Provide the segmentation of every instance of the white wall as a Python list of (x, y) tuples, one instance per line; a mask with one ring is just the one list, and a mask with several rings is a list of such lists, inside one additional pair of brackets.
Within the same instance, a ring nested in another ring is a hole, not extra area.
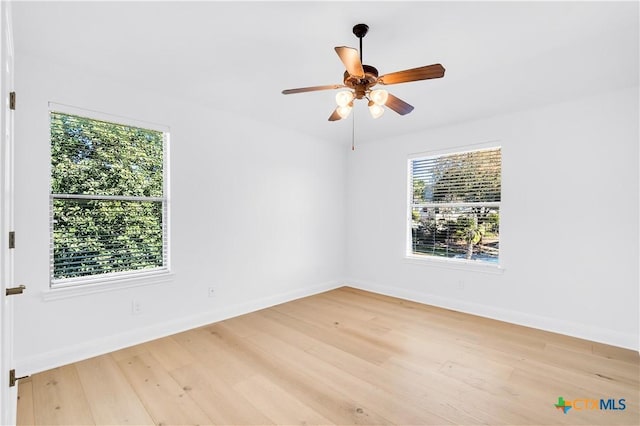
[[(638, 87), (630, 88), (542, 108), (358, 145), (355, 153), (332, 141), (322, 141), (206, 107), (150, 94), (24, 55), (17, 57), (16, 88), (19, 95), (16, 117), (16, 279), (28, 287), (27, 293), (16, 300), (16, 369), (26, 374), (347, 283), (362, 288), (627, 347), (638, 349)], [(52, 101), (171, 126), (171, 219), (172, 279), (165, 283), (61, 299), (48, 299), (49, 225), (49, 150), (47, 103)], [(499, 275), (408, 262), (404, 259), (406, 203), (406, 162), (408, 154), (484, 142), (497, 139), (503, 148), (503, 196), (501, 231), (501, 260), (505, 270)], [(131, 315), (132, 299), (142, 302), (142, 315)], [(209, 286), (216, 287), (216, 298), (206, 297)]]
[[(20, 374), (27, 374), (121, 347), (337, 286), (344, 273), (345, 246), (344, 235), (346, 148), (192, 103), (163, 98), (161, 94), (142, 93), (115, 82), (102, 81), (94, 75), (56, 66), (22, 54), (17, 58), (16, 87), (19, 97), (16, 119), (16, 280), (28, 287), (26, 294), (16, 299), (16, 367)], [(169, 125), (171, 130), (171, 232), (172, 278), (166, 283), (53, 300), (44, 298), (49, 293), (49, 166), (48, 101)], [(132, 315), (132, 299), (142, 302), (142, 314)], [(208, 298), (208, 287), (215, 286), (215, 298)]]
[[(348, 159), (348, 282), (361, 288), (634, 349), (639, 349), (638, 239), (639, 171), (638, 86), (574, 101), (361, 145)], [(503, 157), (500, 258), (505, 271), (496, 274), (448, 269), (435, 262), (412, 263), (404, 259), (407, 209), (407, 159), (409, 154), (470, 145), (494, 140), (502, 146)]]

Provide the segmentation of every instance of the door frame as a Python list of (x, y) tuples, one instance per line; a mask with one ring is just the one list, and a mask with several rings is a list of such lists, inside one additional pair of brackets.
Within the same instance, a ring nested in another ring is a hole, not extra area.
[(0, 97), (1, 101), (0, 110), (0, 299), (0, 424), (9, 425), (16, 423), (17, 403), (17, 386), (9, 387), (9, 370), (14, 367), (13, 352), (13, 298), (6, 296), (6, 287), (14, 287), (14, 278), (13, 249), (9, 248), (9, 232), (13, 231), (14, 201), (13, 184), (14, 168), (14, 137), (13, 112), (9, 105), (9, 93), (14, 90), (14, 58), (11, 1), (0, 1)]

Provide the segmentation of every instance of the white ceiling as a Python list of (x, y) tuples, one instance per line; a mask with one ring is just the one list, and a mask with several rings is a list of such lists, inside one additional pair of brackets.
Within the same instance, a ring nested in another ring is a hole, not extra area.
[(359, 46), (351, 28), (362, 21), (371, 27), (363, 42), (364, 63), (376, 66), (381, 74), (436, 63), (445, 65), (445, 78), (387, 86), (392, 93), (415, 106), (413, 113), (403, 117), (389, 110), (377, 121), (369, 116), (363, 100), (355, 107), (357, 140), (364, 141), (524, 109), (614, 88), (639, 85), (639, 2), (328, 2), (84, 2), (19, 2), (13, 5), (16, 55), (27, 52), (94, 73), (168, 95), (184, 97), (329, 140), (351, 141), (351, 119), (328, 123), (327, 119), (335, 106), (334, 91), (281, 95), (282, 89), (318, 85), (341, 83), (343, 66), (332, 48), (338, 45)]

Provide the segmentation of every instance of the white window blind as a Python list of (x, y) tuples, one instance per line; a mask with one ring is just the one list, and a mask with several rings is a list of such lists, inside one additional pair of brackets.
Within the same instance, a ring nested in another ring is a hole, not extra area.
[(50, 111), (51, 161), (52, 174), (50, 202), (51, 220), (51, 287), (87, 282), (96, 278), (105, 278), (156, 271), (168, 270), (168, 260), (166, 176), (166, 144), (167, 136), (165, 132)]
[(501, 149), (498, 147), (485, 149), (410, 159), (409, 163), (411, 190), (410, 203), (411, 219), (411, 255), (442, 257), (492, 263), (497, 264), (499, 260), (499, 234), (501, 187)]

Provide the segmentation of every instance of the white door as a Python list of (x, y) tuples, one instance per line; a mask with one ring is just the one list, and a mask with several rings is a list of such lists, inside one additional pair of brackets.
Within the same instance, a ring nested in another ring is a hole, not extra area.
[(6, 289), (15, 287), (13, 265), (13, 249), (9, 248), (9, 232), (13, 230), (13, 112), (10, 108), (9, 101), (9, 93), (13, 91), (13, 44), (11, 10), (11, 3), (6, 1), (0, 1), (0, 30), (1, 34), (0, 53), (0, 117), (0, 258), (0, 353), (1, 357), (0, 368), (0, 424), (5, 425), (15, 424), (16, 418), (17, 386), (9, 387), (9, 372), (13, 367), (13, 296), (6, 296)]

